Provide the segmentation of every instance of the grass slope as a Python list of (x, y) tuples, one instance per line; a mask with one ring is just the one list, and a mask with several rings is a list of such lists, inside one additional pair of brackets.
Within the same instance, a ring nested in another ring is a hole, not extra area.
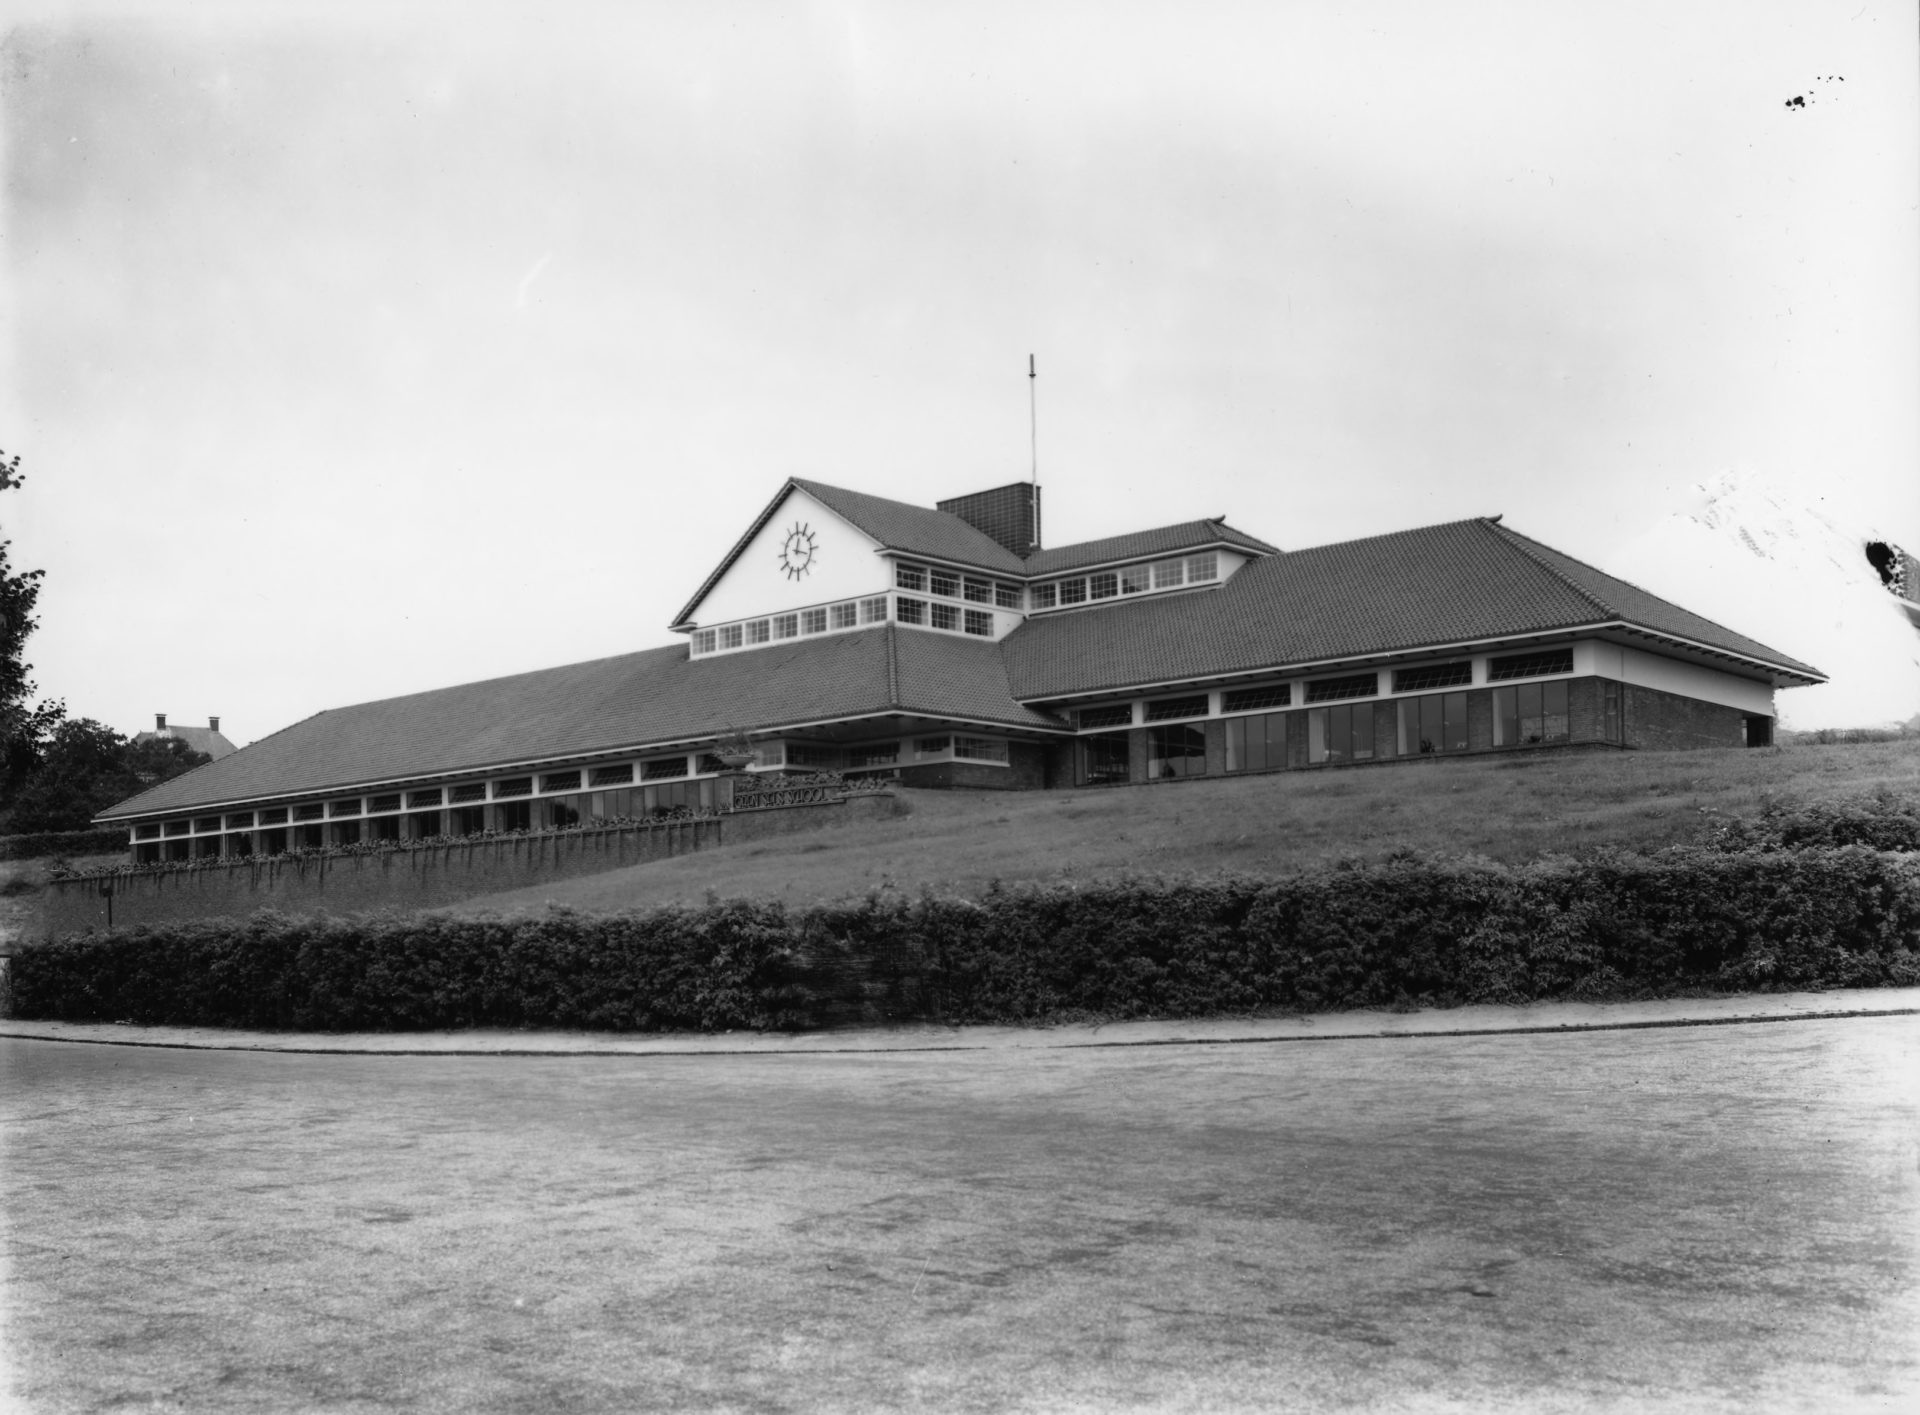
[(552, 903), (595, 912), (719, 897), (776, 898), (798, 904), (841, 899), (883, 887), (979, 893), (991, 882), (1098, 877), (1134, 870), (1162, 874), (1225, 868), (1260, 875), (1288, 874), (1344, 858), (1380, 858), (1402, 849), (1516, 861), (1603, 845), (1649, 850), (1694, 838), (1713, 814), (1755, 815), (1768, 800), (1827, 801), (1885, 788), (1904, 794), (1920, 793), (1920, 738), (1898, 741), (1672, 753), (1568, 753), (1400, 763), (1339, 771), (1191, 781), (1152, 787), (1029, 793), (908, 791), (913, 813), (904, 818), (711, 851), (467, 901), (448, 912), (541, 910)]

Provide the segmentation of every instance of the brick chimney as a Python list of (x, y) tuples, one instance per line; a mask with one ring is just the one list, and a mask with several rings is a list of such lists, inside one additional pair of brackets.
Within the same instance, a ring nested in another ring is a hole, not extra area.
[(156, 713), (156, 731), (163, 733), (167, 730), (167, 719), (165, 713)]
[(1040, 547), (1040, 488), (1029, 482), (1018, 482), (995, 489), (937, 502), (937, 509), (962, 519), (1018, 556), (1024, 558)]

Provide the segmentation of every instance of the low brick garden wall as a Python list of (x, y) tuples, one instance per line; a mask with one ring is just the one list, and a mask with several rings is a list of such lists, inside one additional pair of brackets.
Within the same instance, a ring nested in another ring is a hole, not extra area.
[(136, 869), (52, 881), (47, 887), (36, 936), (56, 937), (109, 926), (120, 926), (246, 915), (265, 908), (292, 914), (349, 913), (434, 907), (541, 883), (595, 874), (685, 853), (904, 813), (907, 804), (894, 793), (869, 792), (840, 799), (771, 807), (661, 823), (475, 839), (369, 852), (209, 861), (186, 868), (150, 871)]

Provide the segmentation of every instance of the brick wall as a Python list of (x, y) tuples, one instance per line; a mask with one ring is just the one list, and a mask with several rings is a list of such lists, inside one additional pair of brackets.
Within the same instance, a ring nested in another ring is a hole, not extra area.
[(1625, 745), (1632, 748), (1659, 750), (1745, 746), (1745, 713), (1737, 708), (1691, 699), (1634, 684), (1624, 684), (1623, 691)]
[[(118, 925), (249, 914), (266, 907), (294, 914), (436, 907), (492, 893), (603, 872), (674, 855), (903, 813), (909, 807), (897, 794), (874, 794), (818, 805), (772, 808), (656, 826), (574, 831), (369, 854), (302, 859), (279, 857), (208, 863), (197, 869), (113, 877), (112, 921)], [(108, 909), (97, 879), (51, 882), (40, 909), (38, 933), (55, 935), (106, 926)]]

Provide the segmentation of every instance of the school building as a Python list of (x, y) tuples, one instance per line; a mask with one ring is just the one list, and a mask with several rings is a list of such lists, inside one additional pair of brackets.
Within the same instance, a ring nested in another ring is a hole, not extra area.
[(716, 806), (729, 772), (885, 774), (909, 785), (1002, 789), (1115, 786), (1259, 772), (1314, 771), (1409, 758), (1607, 746), (1620, 749), (1735, 747), (1772, 742), (1775, 690), (1824, 681), (1819, 671), (1521, 534), (1494, 516), (1287, 551), (1217, 520), (1199, 520), (1053, 549), (1042, 548), (1040, 488), (1024, 481), (926, 508), (796, 478), (785, 483), (669, 625), (684, 641), (626, 655), (325, 711), (101, 813), (98, 824), (130, 827), (136, 862), (244, 855), (358, 842), (557, 827)]

